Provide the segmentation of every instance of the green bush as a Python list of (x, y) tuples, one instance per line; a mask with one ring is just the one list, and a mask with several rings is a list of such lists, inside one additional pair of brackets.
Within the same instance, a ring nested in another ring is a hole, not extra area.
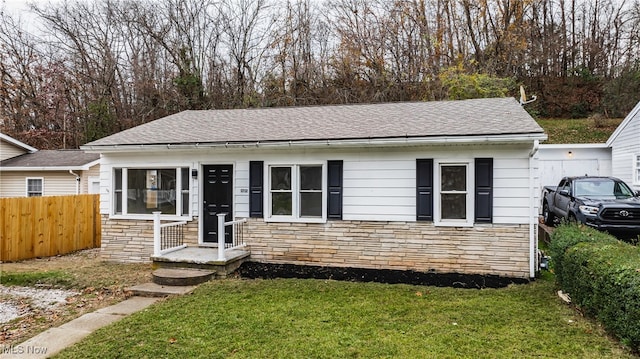
[(600, 242), (617, 243), (616, 239), (607, 234), (588, 227), (568, 223), (564, 223), (557, 227), (551, 236), (551, 242), (549, 246), (549, 253), (551, 257), (551, 265), (557, 279), (558, 283), (562, 284), (564, 276), (563, 262), (563, 258), (568, 248), (572, 247), (579, 243), (586, 242)]
[(557, 279), (562, 289), (570, 294), (572, 300), (585, 314), (597, 318), (605, 328), (634, 350), (640, 350), (640, 248), (617, 240), (610, 236), (583, 227), (566, 225), (559, 227), (559, 231), (552, 236), (552, 261), (555, 269), (559, 267)]

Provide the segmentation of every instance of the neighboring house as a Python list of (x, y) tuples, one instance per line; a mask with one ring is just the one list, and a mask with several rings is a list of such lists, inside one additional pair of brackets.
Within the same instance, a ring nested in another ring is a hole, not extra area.
[(405, 270), (426, 272), (495, 275), (513, 278), (532, 278), (536, 273), (538, 182), (534, 155), (539, 141), (547, 138), (543, 131), (513, 98), (447, 101), (227, 110), (184, 111), (81, 146), (84, 151), (101, 154), (102, 255), (105, 259), (124, 261), (148, 261), (153, 252), (152, 211), (162, 211), (162, 220), (187, 220), (186, 240), (189, 246), (213, 246), (216, 242), (217, 225), (216, 214), (227, 212), (234, 218), (248, 218), (244, 235), (252, 261), (266, 263)]
[(87, 193), (99, 193), (99, 154), (89, 154), (79, 150), (37, 150), (4, 134), (0, 134), (0, 152), (2, 160), (0, 164), (0, 197), (16, 197), (65, 195)]
[(605, 144), (612, 149), (612, 168), (611, 175), (619, 178), (635, 188), (636, 190), (640, 190), (640, 101), (628, 115), (609, 138)]
[(0, 133), (0, 161), (10, 158), (18, 156), (23, 154), (36, 152), (38, 150), (32, 147), (17, 140), (7, 135)]

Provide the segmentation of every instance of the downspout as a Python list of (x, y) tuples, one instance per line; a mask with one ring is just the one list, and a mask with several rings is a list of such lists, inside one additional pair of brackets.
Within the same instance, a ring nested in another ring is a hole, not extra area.
[(77, 174), (72, 171), (74, 170), (69, 170), (69, 173), (74, 176), (75, 176), (76, 184), (76, 195), (80, 194), (80, 185), (81, 177)]
[(529, 154), (529, 182), (530, 186), (529, 203), (530, 222), (529, 231), (529, 262), (530, 278), (535, 278), (536, 266), (537, 241), (535, 229), (538, 224), (537, 213), (534, 212), (535, 208), (534, 202), (535, 198), (535, 185), (534, 181), (535, 177), (534, 166), (534, 156), (537, 152), (539, 147), (539, 140), (535, 140), (533, 147)]

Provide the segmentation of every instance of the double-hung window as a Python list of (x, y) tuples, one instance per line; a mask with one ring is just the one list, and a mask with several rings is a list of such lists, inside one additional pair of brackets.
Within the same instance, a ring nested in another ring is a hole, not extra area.
[(640, 186), (640, 154), (636, 154), (634, 155), (633, 156), (633, 185)]
[(294, 165), (269, 165), (267, 174), (268, 184), (267, 200), (269, 212), (266, 220), (283, 221), (318, 222), (326, 221), (325, 170), (325, 166), (321, 164), (299, 164)]
[(472, 164), (468, 162), (462, 162), (448, 163), (442, 162), (437, 165), (436, 186), (435, 214), (434, 223), (441, 225), (468, 226), (473, 224), (473, 188), (472, 177), (468, 174), (473, 173), (471, 168)]
[(26, 193), (27, 197), (43, 196), (43, 185), (44, 179), (42, 178), (27, 178), (26, 181)]
[(115, 168), (113, 186), (113, 215), (148, 215), (159, 210), (163, 215), (184, 216), (189, 216), (189, 168), (182, 167), (178, 168)]

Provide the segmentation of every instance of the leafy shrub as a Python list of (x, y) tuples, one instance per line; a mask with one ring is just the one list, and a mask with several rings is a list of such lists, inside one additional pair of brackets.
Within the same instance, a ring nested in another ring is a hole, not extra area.
[(619, 241), (612, 237), (585, 227), (565, 225), (558, 228), (559, 232), (554, 232), (551, 243), (554, 268), (559, 267), (557, 279), (562, 289), (570, 294), (573, 302), (582, 309), (584, 313), (598, 319), (605, 328), (634, 350), (640, 350), (640, 249), (629, 244)]
[(579, 243), (586, 242), (604, 242), (615, 243), (618, 241), (607, 234), (588, 227), (567, 223), (560, 225), (556, 228), (551, 236), (551, 242), (549, 246), (549, 251), (551, 258), (551, 262), (552, 268), (556, 276), (558, 282), (562, 285), (564, 276), (563, 259), (567, 249)]

